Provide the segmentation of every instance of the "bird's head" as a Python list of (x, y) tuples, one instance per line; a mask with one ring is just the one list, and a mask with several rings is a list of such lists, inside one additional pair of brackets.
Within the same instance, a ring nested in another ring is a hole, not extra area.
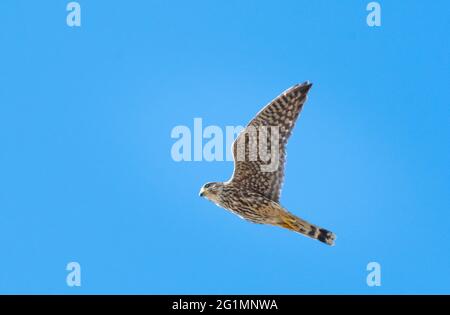
[(217, 182), (209, 182), (211, 183), (206, 183), (201, 189), (199, 195), (200, 197), (204, 197), (212, 201), (217, 201), (222, 191), (223, 187), (223, 183)]

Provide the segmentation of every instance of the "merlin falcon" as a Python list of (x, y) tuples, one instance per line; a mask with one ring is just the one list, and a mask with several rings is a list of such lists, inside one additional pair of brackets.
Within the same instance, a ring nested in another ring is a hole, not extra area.
[(232, 145), (234, 164), (233, 176), (226, 182), (213, 182), (207, 183), (200, 189), (200, 196), (204, 197), (225, 209), (250, 222), (277, 226), (291, 230), (329, 245), (334, 245), (335, 234), (325, 229), (310, 223), (294, 215), (284, 208), (279, 202), (284, 176), (284, 166), (286, 159), (286, 147), (288, 139), (291, 134), (297, 119), (305, 103), (312, 84), (307, 81), (289, 88), (263, 108), (240, 133)]

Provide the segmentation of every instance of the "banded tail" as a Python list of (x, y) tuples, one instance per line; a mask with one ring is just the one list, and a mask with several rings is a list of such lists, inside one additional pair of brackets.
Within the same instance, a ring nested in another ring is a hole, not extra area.
[(311, 238), (316, 239), (328, 245), (333, 246), (336, 238), (336, 235), (332, 232), (309, 223), (310, 222), (305, 221), (286, 211), (282, 211), (284, 212), (280, 212), (280, 218), (279, 216), (281, 222), (276, 225), (293, 231), (304, 235)]

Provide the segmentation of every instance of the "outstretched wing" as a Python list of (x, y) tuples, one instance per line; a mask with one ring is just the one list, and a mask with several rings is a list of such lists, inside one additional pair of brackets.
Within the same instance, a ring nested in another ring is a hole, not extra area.
[[(284, 178), (284, 167), (286, 156), (286, 144), (304, 104), (305, 103), (307, 94), (312, 85), (308, 81), (294, 86), (285, 91), (262, 109), (239, 135), (233, 144), (234, 169), (232, 177), (230, 181), (236, 185), (259, 193), (272, 200), (278, 203)], [(260, 142), (262, 149), (267, 143), (267, 153), (271, 154), (274, 146), (270, 141), (275, 139), (270, 127), (275, 127), (278, 131), (278, 155), (269, 155), (270, 159), (260, 157)], [(268, 172), (263, 168), (271, 163), (278, 166)], [(278, 163), (274, 163), (273, 158), (278, 158)], [(254, 152), (255, 144), (259, 152)], [(266, 138), (266, 143), (260, 141)]]

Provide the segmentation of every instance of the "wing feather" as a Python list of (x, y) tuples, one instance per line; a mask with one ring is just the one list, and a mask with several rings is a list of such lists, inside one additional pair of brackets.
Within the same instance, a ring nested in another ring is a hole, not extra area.
[[(280, 201), (279, 200), (284, 177), (284, 169), (286, 158), (286, 145), (294, 127), (297, 119), (307, 98), (307, 94), (312, 85), (308, 82), (296, 85), (288, 89), (269, 103), (256, 115), (239, 135), (232, 145), (234, 164), (234, 169), (232, 177), (230, 181), (237, 186), (255, 191), (276, 202)], [(265, 147), (267, 154), (271, 154), (269, 159), (265, 158), (261, 149)], [(266, 170), (268, 165), (276, 165), (273, 169), (268, 171)], [(278, 130), (278, 138), (274, 135)], [(274, 160), (278, 158), (278, 163)]]

